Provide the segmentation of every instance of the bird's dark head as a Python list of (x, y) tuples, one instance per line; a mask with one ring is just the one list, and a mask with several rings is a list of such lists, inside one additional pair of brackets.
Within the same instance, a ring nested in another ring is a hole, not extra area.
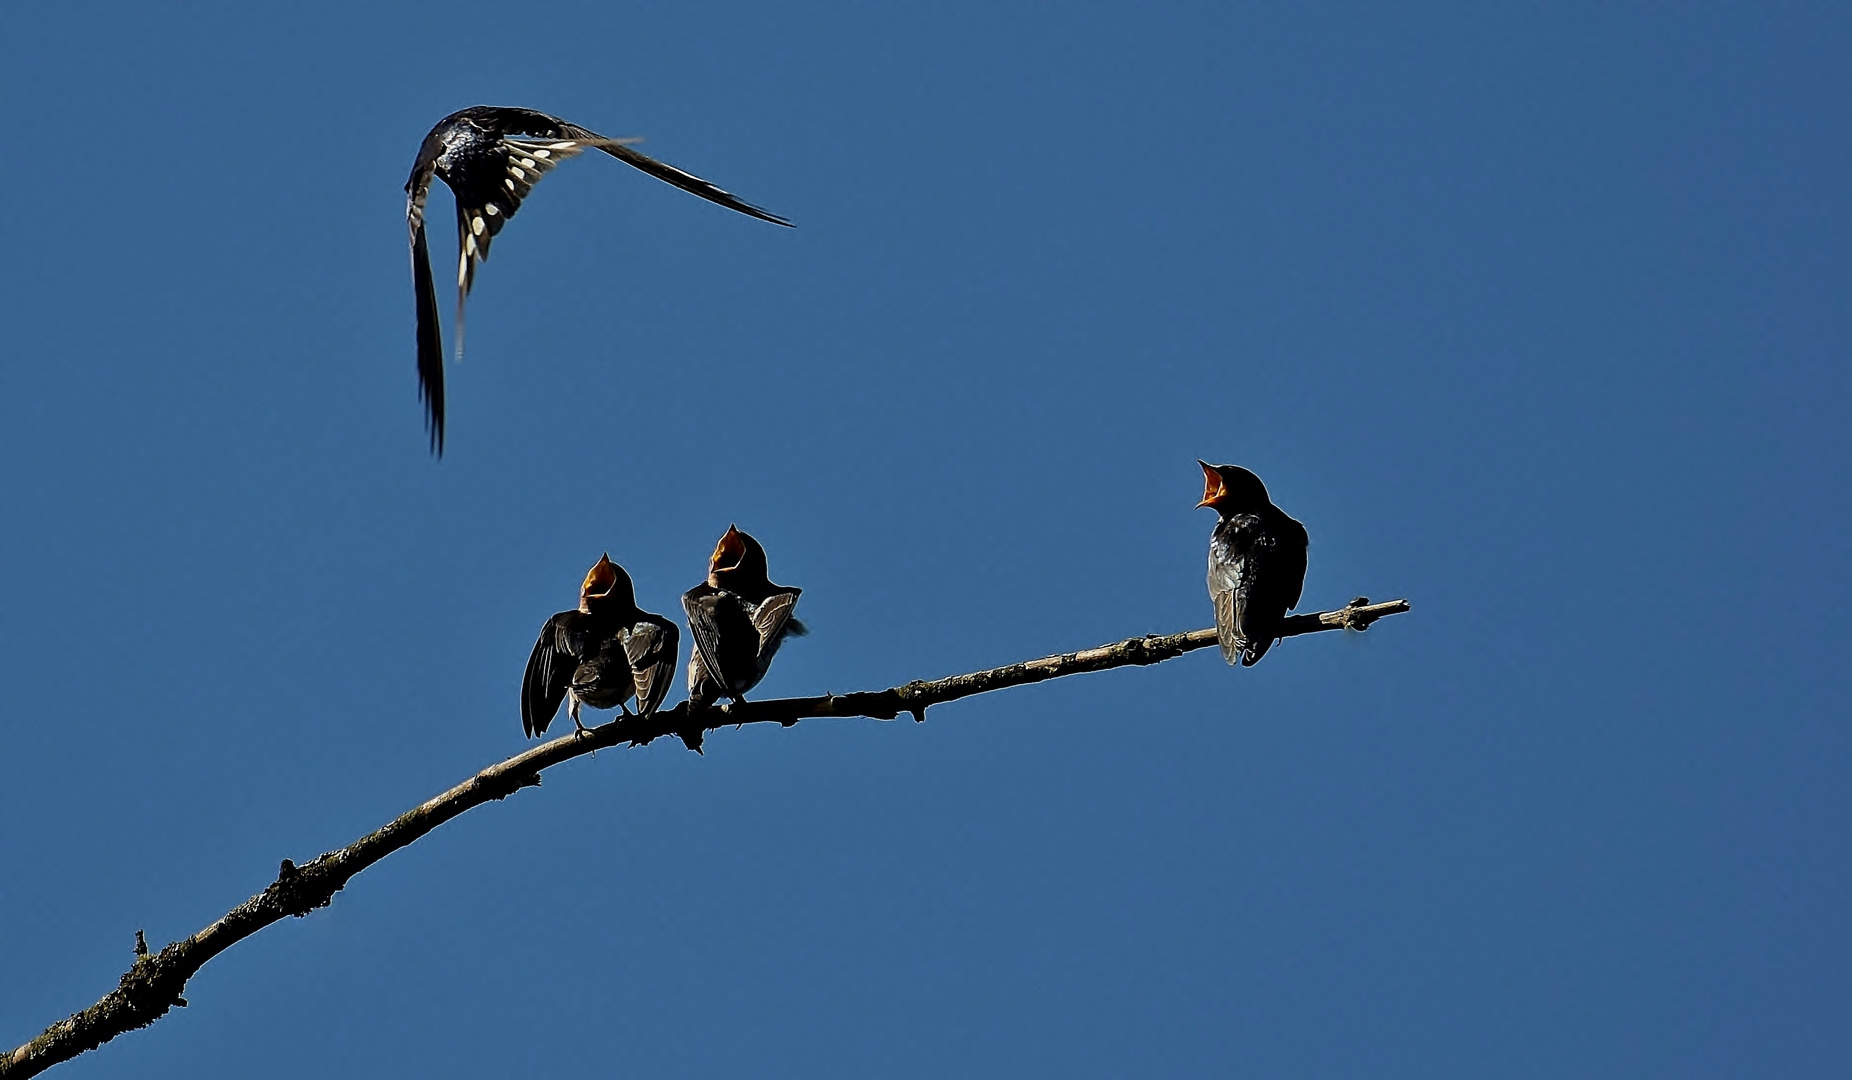
[(730, 525), (728, 531), (723, 535), (710, 559), (709, 584), (717, 588), (732, 588), (734, 584), (758, 584), (767, 580), (768, 569), (766, 555), (761, 545), (751, 536)]
[(1222, 516), (1255, 511), (1271, 503), (1265, 486), (1256, 474), (1238, 465), (1214, 465), (1198, 460), (1204, 474), (1205, 487), (1204, 496), (1197, 506), (1214, 508)]
[(597, 611), (620, 611), (634, 606), (634, 586), (628, 574), (605, 554), (588, 573), (581, 588), (579, 610), (587, 614)]

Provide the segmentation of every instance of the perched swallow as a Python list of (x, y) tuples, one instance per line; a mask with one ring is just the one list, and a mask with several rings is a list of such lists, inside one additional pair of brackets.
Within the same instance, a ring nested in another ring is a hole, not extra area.
[(602, 709), (621, 708), (634, 697), (638, 716), (649, 716), (657, 710), (672, 683), (679, 650), (679, 631), (674, 622), (636, 607), (632, 581), (626, 572), (604, 555), (584, 578), (578, 609), (555, 614), (545, 623), (526, 667), (522, 689), (522, 721), (528, 737), (544, 734), (564, 699), (570, 700), (569, 713), (580, 731), (585, 729), (578, 716), (581, 704)]
[(417, 344), (420, 387), (433, 452), (441, 457), (445, 431), (445, 405), (439, 316), (424, 227), (424, 209), (433, 176), (443, 180), (455, 195), (459, 242), (456, 343), (459, 359), (462, 353), (464, 301), (471, 288), (476, 267), (487, 259), (492, 241), (541, 177), (561, 162), (589, 148), (599, 149), (657, 178), (717, 204), (780, 226), (793, 223), (742, 201), (706, 181), (637, 152), (625, 144), (640, 140), (607, 138), (553, 116), (524, 108), (475, 106), (446, 116), (425, 136), (406, 187), (417, 310)]
[(761, 680), (786, 636), (801, 636), (809, 631), (791, 614), (802, 590), (769, 582), (765, 550), (754, 538), (731, 525), (711, 556), (707, 580), (684, 594), (683, 601), (695, 647), (687, 670), (691, 708), (707, 707), (724, 695), (738, 701)]
[(1205, 494), (1198, 507), (1214, 507), (1220, 519), (1212, 534), (1208, 559), (1207, 585), (1214, 607), (1218, 640), (1226, 663), (1252, 666), (1273, 646), (1286, 613), (1298, 605), (1307, 568), (1308, 534), (1303, 525), (1272, 504), (1260, 477), (1237, 465), (1213, 465), (1199, 461), (1205, 477)]

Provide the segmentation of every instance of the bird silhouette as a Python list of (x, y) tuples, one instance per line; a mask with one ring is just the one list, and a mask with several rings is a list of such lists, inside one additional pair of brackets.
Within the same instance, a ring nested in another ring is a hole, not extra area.
[(1205, 478), (1205, 494), (1198, 507), (1211, 507), (1220, 515), (1209, 545), (1207, 584), (1214, 608), (1218, 641), (1226, 663), (1250, 666), (1259, 661), (1277, 639), (1286, 614), (1298, 604), (1307, 568), (1309, 537), (1304, 526), (1273, 505), (1259, 476), (1237, 465), (1211, 465), (1199, 460)]
[(688, 667), (690, 708), (704, 708), (724, 695), (738, 701), (763, 678), (785, 637), (807, 634), (807, 628), (791, 614), (802, 590), (769, 582), (765, 550), (754, 538), (731, 525), (715, 547), (706, 580), (684, 594), (683, 604), (695, 645)]
[(570, 700), (569, 712), (578, 730), (585, 730), (579, 715), (581, 704), (602, 709), (621, 708), (634, 697), (640, 717), (655, 713), (673, 681), (679, 648), (679, 631), (674, 622), (636, 607), (632, 579), (606, 555), (589, 571), (582, 586), (578, 609), (554, 614), (543, 627), (529, 659), (523, 679), (521, 702), (524, 733), (530, 737), (545, 733), (563, 701)]
[(765, 221), (789, 227), (790, 221), (744, 202), (711, 183), (631, 149), (628, 144), (639, 140), (608, 138), (553, 116), (521, 107), (472, 106), (445, 117), (425, 136), (405, 188), (416, 298), (418, 371), (431, 449), (441, 457), (445, 438), (445, 393), (440, 321), (426, 238), (424, 210), (433, 177), (442, 180), (455, 195), (459, 242), (455, 347), (461, 357), (465, 300), (472, 287), (476, 267), (487, 259), (492, 241), (542, 176), (562, 162), (589, 148), (596, 148), (659, 179), (722, 206)]

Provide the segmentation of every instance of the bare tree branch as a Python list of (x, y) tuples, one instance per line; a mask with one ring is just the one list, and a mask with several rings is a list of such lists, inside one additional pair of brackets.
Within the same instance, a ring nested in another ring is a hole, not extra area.
[[(922, 721), (928, 707), (969, 696), (1075, 674), (1164, 661), (1216, 643), (1214, 629), (1166, 635), (1149, 635), (1095, 648), (932, 681), (918, 681), (880, 691), (740, 703), (690, 712), (686, 702), (647, 718), (625, 716), (591, 730), (554, 739), (490, 767), (352, 843), (299, 866), (284, 858), (275, 881), (204, 929), (151, 955), (139, 929), (136, 933), (136, 958), (115, 989), (94, 1005), (50, 1026), (40, 1036), (0, 1057), (0, 1080), (22, 1080), (160, 1018), (172, 1007), (188, 1004), (182, 996), (187, 982), (211, 957), (271, 924), (327, 905), (354, 875), (470, 809), (540, 783), (540, 772), (564, 761), (618, 744), (640, 745), (673, 734), (698, 751), (706, 731), (743, 723), (776, 722), (788, 727), (805, 718), (860, 717), (891, 720), (905, 712)], [(1406, 600), (1372, 604), (1360, 597), (1342, 609), (1289, 617), (1281, 637), (1339, 629), (1363, 630), (1380, 617), (1409, 611)]]

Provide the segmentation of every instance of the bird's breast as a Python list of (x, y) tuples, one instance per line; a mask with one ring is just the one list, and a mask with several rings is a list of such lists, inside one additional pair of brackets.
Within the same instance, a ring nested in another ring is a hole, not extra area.
[(580, 664), (574, 673), (571, 682), (571, 690), (584, 704), (601, 709), (615, 708), (634, 694), (634, 678), (627, 664), (601, 653), (592, 660)]

